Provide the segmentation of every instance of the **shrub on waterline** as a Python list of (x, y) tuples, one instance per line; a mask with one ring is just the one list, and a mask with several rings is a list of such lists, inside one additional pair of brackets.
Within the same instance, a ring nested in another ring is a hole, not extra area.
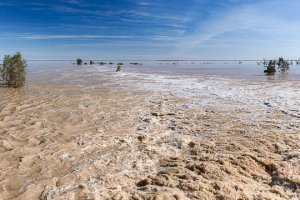
[(267, 68), (264, 72), (268, 75), (272, 75), (272, 74), (276, 73), (276, 66), (275, 68), (276, 61), (274, 60), (270, 60), (267, 66), (266, 65)]
[(94, 65), (95, 64), (93, 60), (90, 60), (90, 65)]
[(22, 57), (21, 53), (19, 52), (16, 53), (16, 54), (12, 56), (8, 55), (5, 55), (3, 61), (3, 65), (0, 66), (0, 76), (1, 74), (0, 81), (2, 82), (10, 87), (18, 87), (23, 86), (24, 82), (25, 84), (26, 74), (26, 66), (27, 68), (26, 62)]
[(281, 72), (285, 72), (289, 70), (290, 69), (288, 61), (284, 60), (284, 59), (285, 58), (281, 57), (277, 60), (269, 60), (269, 62), (268, 62), (264, 60), (264, 64), (267, 69), (263, 71), (268, 75), (274, 75), (276, 72), (276, 64), (278, 69)]
[(121, 71), (121, 67), (122, 66), (118, 65), (116, 71), (116, 72), (120, 72)]
[(133, 63), (129, 63), (132, 65), (143, 65), (141, 63), (135, 62)]
[(78, 65), (82, 65), (83, 61), (81, 58), (77, 58), (76, 63)]
[(286, 60), (285, 61), (283, 57), (280, 57), (277, 64), (279, 69), (281, 72), (285, 72), (289, 70), (289, 64)]

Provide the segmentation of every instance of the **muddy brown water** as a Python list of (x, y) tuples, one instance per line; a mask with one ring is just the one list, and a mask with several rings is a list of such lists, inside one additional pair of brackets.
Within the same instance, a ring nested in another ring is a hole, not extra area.
[[(178, 77), (156, 79), (151, 76), (138, 76), (125, 73), (115, 74), (115, 68), (65, 66), (65, 67), (30, 69), (25, 87), (16, 89), (0, 87), (0, 199), (227, 199), (300, 199), (300, 146), (299, 142), (300, 130), (299, 106), (298, 81), (284, 85), (254, 84), (250, 87), (243, 85), (243, 81), (233, 80), (217, 80), (204, 77), (186, 88), (181, 86), (190, 80), (177, 82)], [(276, 88), (275, 92), (282, 94), (277, 96), (265, 88)], [(269, 97), (267, 103), (263, 96)], [(189, 92), (182, 96), (184, 91)]]

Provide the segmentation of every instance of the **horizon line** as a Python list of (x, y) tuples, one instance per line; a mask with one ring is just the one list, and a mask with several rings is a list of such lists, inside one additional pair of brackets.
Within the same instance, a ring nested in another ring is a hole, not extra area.
[[(83, 61), (122, 61), (213, 61), (217, 62), (226, 61), (243, 61), (245, 62), (258, 61), (273, 60), (271, 59), (100, 59), (83, 59)], [(76, 61), (76, 59), (37, 59), (25, 59), (25, 60), (30, 62), (41, 61)], [(299, 59), (287, 59), (287, 61), (299, 61)], [(3, 59), (0, 59), (0, 61), (3, 61)]]

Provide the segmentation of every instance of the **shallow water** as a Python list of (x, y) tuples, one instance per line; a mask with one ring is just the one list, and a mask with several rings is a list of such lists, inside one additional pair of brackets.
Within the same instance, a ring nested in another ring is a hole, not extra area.
[[(241, 63), (237, 61), (232, 61), (228, 62), (222, 61), (209, 61), (205, 62), (201, 61), (117, 61), (112, 65), (107, 64), (102, 66), (104, 68), (110, 68), (115, 71), (116, 67), (116, 64), (121, 62), (125, 64), (122, 67), (122, 71), (127, 72), (150, 74), (169, 75), (193, 77), (202, 76), (215, 76), (227, 78), (238, 78), (257, 81), (291, 80), (300, 80), (300, 65), (295, 64), (290, 66), (290, 71), (283, 73), (277, 72), (275, 76), (266, 76), (264, 73), (264, 67), (262, 64), (258, 65), (257, 62), (251, 61), (245, 61)], [(49, 62), (41, 61), (30, 62), (28, 62), (30, 72), (32, 72), (46, 69), (48, 68), (52, 70), (55, 69), (68, 68), (71, 70), (77, 66), (73, 65), (71, 61), (47, 61)], [(132, 65), (133, 62), (136, 62), (143, 65)], [(84, 66), (86, 67), (90, 65)]]
[(278, 73), (274, 76), (265, 76), (263, 72), (263, 67), (258, 65), (254, 62), (249, 62), (241, 64), (235, 62), (224, 64), (220, 62), (211, 64), (196, 62), (185, 64), (185, 61), (177, 62), (173, 64), (169, 62), (163, 62), (145, 61), (141, 63), (144, 65), (131, 65), (130, 63), (135, 61), (125, 61), (122, 67), (122, 72), (116, 74), (116, 65), (84, 65), (80, 66), (74, 65), (70, 62), (33, 62), (29, 63), (28, 72), (28, 82), (39, 85), (44, 84), (50, 84), (58, 86), (63, 85), (86, 88), (81, 91), (77, 90), (79, 92), (84, 93), (92, 88), (101, 91), (116, 91), (120, 90), (135, 91), (163, 91), (178, 96), (199, 99), (203, 96), (221, 98), (225, 98), (241, 102), (250, 106), (271, 106), (286, 112), (291, 112), (300, 117), (300, 69), (300, 65), (292, 65), (290, 71), (286, 73)]
[[(268, 181), (273, 178), (265, 171), (268, 162), (278, 162), (292, 157), (287, 149), (292, 149), (298, 154), (300, 107), (300, 80), (293, 80), (290, 76), (271, 80), (263, 76), (234, 75), (237, 69), (224, 67), (207, 69), (207, 64), (199, 68), (193, 65), (183, 68), (177, 64), (162, 67), (158, 64), (144, 63), (142, 67), (125, 64), (121, 73), (115, 73), (116, 65), (75, 66), (68, 62), (29, 62), (27, 81), (24, 88), (0, 88), (0, 180), (0, 199), (59, 199), (63, 197), (69, 199), (107, 199), (119, 193), (124, 200), (131, 195), (132, 191), (149, 198), (156, 194), (151, 190), (141, 190), (136, 184), (150, 175), (154, 180), (165, 181), (154, 176), (167, 166), (179, 166), (177, 170), (183, 170), (179, 167), (188, 163), (198, 166), (206, 166), (205, 172), (197, 177), (206, 188), (214, 188), (214, 179), (225, 185), (230, 181), (230, 186), (218, 186), (220, 191), (236, 191), (233, 185), (240, 185), (248, 192), (249, 200), (259, 190), (263, 196), (275, 199), (276, 195), (271, 193)], [(248, 176), (241, 175), (235, 170), (240, 166), (229, 162), (233, 161), (247, 165), (254, 163), (256, 167), (248, 169), (253, 174), (258, 170), (263, 172), (263, 183), (259, 179), (247, 180)], [(175, 191), (173, 187), (167, 189), (154, 186), (156, 191), (162, 190), (170, 194), (180, 193), (192, 194), (191, 187), (181, 187)], [(199, 188), (195, 178), (188, 178), (194, 173), (189, 166), (187, 171), (179, 171), (187, 178), (186, 183)], [(208, 189), (207, 194), (209, 199), (222, 192)], [(175, 172), (165, 186), (171, 186), (179, 173)], [(192, 152), (207, 152), (200, 157), (208, 159), (200, 161)], [(215, 161), (216, 156), (222, 161), (226, 161), (226, 170)], [(256, 157), (251, 161), (244, 153), (253, 153)], [(286, 193), (291, 198), (295, 193), (287, 188)], [(288, 161), (298, 167), (297, 160)], [(286, 151), (278, 155), (279, 147)], [(249, 68), (252, 74), (256, 74), (256, 70)], [(277, 150), (273, 147), (275, 143), (279, 143)], [(243, 196), (243, 191), (233, 195)], [(206, 195), (200, 193), (195, 196), (202, 197)], [(177, 164), (163, 164), (170, 161)], [(223, 75), (225, 70), (230, 75)]]

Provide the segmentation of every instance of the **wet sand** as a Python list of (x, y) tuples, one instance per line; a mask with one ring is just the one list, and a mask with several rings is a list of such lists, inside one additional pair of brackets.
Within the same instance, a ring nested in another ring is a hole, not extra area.
[(89, 67), (74, 68), (42, 69), (38, 72), (29, 74), (29, 80), (25, 88), (16, 89), (0, 88), (0, 199), (134, 199), (300, 199), (300, 171), (300, 104), (299, 81), (271, 83), (248, 83), (244, 80), (218, 79), (214, 77), (203, 77), (196, 79), (181, 79), (177, 77), (162, 77), (129, 73), (115, 73), (113, 69), (101, 67)]

